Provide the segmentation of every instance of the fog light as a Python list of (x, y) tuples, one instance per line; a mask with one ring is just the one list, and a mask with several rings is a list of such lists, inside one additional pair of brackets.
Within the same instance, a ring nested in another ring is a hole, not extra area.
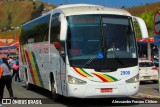
[(79, 90), (76, 88), (73, 90), (77, 92)]
[(134, 83), (139, 82), (139, 75), (137, 73), (137, 75), (127, 80), (126, 79), (126, 83)]

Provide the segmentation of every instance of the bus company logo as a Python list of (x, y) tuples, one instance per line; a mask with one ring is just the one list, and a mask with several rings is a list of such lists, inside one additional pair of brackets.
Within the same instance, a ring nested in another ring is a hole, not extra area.
[(42, 104), (42, 100), (40, 99), (2, 99), (2, 104)]
[(11, 99), (2, 99), (2, 104), (11, 104)]

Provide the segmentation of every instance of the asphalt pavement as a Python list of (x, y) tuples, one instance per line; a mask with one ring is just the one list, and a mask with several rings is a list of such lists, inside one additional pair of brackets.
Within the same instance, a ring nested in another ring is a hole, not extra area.
[[(137, 98), (156, 98), (160, 99), (159, 84), (152, 84), (152, 82), (145, 82), (147, 83), (143, 83), (140, 85), (138, 94), (137, 94), (133, 96), (130, 97)], [(19, 88), (21, 87), (23, 87), (23, 85), (21, 85), (25, 83), (21, 82), (23, 83), (17, 83), (13, 82), (13, 90), (14, 88), (14, 84), (19, 85)], [(4, 97), (8, 97), (9, 95), (7, 90), (5, 88), (5, 92)], [(24, 93), (20, 93), (18, 92), (16, 93), (18, 96), (23, 98), (24, 96), (20, 95)], [(26, 98), (30, 98), (32, 96), (29, 95), (27, 96), (25, 96)], [(21, 89), (19, 89), (17, 89), (19, 90)]]
[(146, 84), (145, 86), (143, 82), (140, 86), (140, 88), (138, 94), (132, 97), (145, 98), (156, 98), (160, 99), (159, 85), (160, 84), (155, 84), (155, 86), (150, 85), (153, 84), (148, 82), (147, 86)]
[[(24, 82), (17, 83), (13, 81), (13, 87), (14, 95), (18, 98), (42, 98), (47, 99), (47, 103), (46, 103), (42, 105), (20, 105), (14, 104), (10, 106), (8, 105), (1, 105), (0, 103), (0, 107), (2, 106), (5, 107), (27, 107), (31, 106), (38, 107), (72, 107), (98, 107), (119, 106), (123, 106), (127, 107), (131, 106), (142, 107), (151, 107), (149, 106), (159, 107), (159, 103), (157, 104), (123, 104), (117, 104), (113, 105), (111, 104), (107, 104), (107, 102), (106, 101), (110, 100), (108, 99), (99, 99), (101, 100), (95, 99), (88, 100), (78, 99), (65, 99), (65, 101), (57, 102), (53, 102), (53, 100), (48, 97), (50, 97), (50, 93), (46, 90), (41, 90), (41, 88), (33, 87), (32, 90), (26, 90), (25, 85), (24, 87)], [(139, 93), (137, 95), (133, 96), (131, 98), (127, 98), (127, 100), (132, 99), (134, 97), (133, 100), (136, 100), (136, 98), (144, 100), (147, 98), (150, 99), (154, 98), (158, 98), (159, 99), (158, 102), (160, 101), (160, 93), (158, 91), (158, 84), (154, 84), (151, 82), (146, 82), (148, 83), (141, 84), (140, 87)], [(7, 89), (5, 87), (4, 97), (6, 98), (10, 97), (9, 96)]]

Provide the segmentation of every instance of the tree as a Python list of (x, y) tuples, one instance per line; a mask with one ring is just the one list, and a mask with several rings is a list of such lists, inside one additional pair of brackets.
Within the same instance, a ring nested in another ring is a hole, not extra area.
[(43, 3), (32, 13), (31, 18), (31, 20), (40, 16), (41, 16), (43, 10), (45, 6)]
[(126, 8), (126, 6), (122, 6), (122, 9)]
[(12, 23), (12, 15), (10, 14), (13, 14), (9, 12), (8, 15), (8, 19), (7, 17), (8, 23), (8, 27), (10, 27)]

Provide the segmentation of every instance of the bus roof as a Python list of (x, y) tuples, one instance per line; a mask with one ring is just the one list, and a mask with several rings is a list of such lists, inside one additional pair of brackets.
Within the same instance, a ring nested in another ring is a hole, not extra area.
[(75, 15), (84, 14), (111, 14), (120, 15), (131, 16), (131, 14), (125, 10), (121, 9), (114, 8), (110, 8), (98, 5), (82, 4), (71, 4), (69, 5), (64, 5), (60, 6), (53, 10), (51, 11), (58, 11), (58, 10), (62, 12), (65, 16)]
[(24, 24), (22, 25), (24, 25), (40, 18), (46, 15), (51, 14), (51, 12), (56, 13), (60, 13), (64, 14), (64, 16), (80, 15), (81, 14), (105, 14), (120, 15), (127, 16), (131, 16), (131, 15), (128, 11), (121, 9), (114, 8), (110, 8), (98, 5), (86, 4), (69, 4), (67, 5), (63, 5), (59, 6), (56, 8), (46, 13), (39, 17), (28, 22)]

